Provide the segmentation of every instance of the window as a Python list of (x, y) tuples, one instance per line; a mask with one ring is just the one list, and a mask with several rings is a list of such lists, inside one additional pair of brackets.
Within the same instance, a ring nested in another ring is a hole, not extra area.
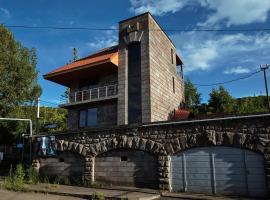
[(127, 156), (121, 156), (121, 162), (125, 161), (129, 161), (128, 160)]
[(92, 109), (80, 110), (79, 117), (79, 127), (82, 128), (87, 127), (91, 127), (97, 125), (97, 108), (90, 108)]
[(87, 126), (92, 127), (90, 126), (95, 126), (97, 123), (97, 108), (91, 108), (93, 109), (88, 109), (87, 118)]
[(171, 50), (171, 61), (173, 65), (174, 63), (174, 52), (172, 48)]
[(141, 118), (142, 109), (141, 106), (141, 47), (140, 43), (133, 43), (128, 46), (128, 122), (129, 124), (136, 123), (140, 123), (142, 119)]
[(79, 114), (79, 127), (81, 128), (86, 126), (86, 110), (81, 110)]
[(172, 78), (173, 89), (173, 93), (175, 93), (175, 81), (173, 76)]

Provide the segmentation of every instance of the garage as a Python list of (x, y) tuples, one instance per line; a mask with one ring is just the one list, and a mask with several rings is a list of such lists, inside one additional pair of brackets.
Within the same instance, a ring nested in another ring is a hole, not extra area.
[(171, 156), (171, 172), (170, 174), (172, 191), (179, 192), (189, 192), (215, 194), (228, 195), (251, 196), (264, 197), (267, 193), (264, 169), (264, 160), (263, 156), (257, 153), (242, 149), (227, 147), (204, 147), (200, 148), (196, 148), (181, 152)]
[(157, 157), (149, 153), (143, 151), (131, 150), (120, 149), (107, 152), (97, 156), (95, 159), (95, 182), (108, 185), (117, 185), (130, 186), (152, 188), (157, 188), (158, 183), (157, 172)]

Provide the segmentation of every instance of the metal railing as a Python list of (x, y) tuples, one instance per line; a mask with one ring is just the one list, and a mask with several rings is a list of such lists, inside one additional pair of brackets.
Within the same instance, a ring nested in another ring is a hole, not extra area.
[(111, 97), (117, 95), (118, 91), (117, 84), (113, 84), (115, 85), (110, 85), (94, 88), (86, 90), (79, 91), (71, 93), (70, 92), (69, 98), (69, 102), (67, 103), (73, 103), (89, 101), (94, 101), (108, 97)]

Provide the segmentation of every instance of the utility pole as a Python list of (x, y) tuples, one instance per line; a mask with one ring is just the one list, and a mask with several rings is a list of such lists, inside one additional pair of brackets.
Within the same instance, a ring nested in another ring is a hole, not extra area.
[(36, 123), (36, 135), (40, 134), (39, 133), (39, 125), (40, 111), (40, 98), (38, 97), (36, 102), (37, 104), (37, 108)]
[(268, 87), (267, 80), (266, 71), (269, 67), (270, 65), (268, 64), (264, 64), (266, 65), (261, 65), (260, 68), (264, 73), (265, 86), (266, 92), (267, 102), (267, 106), (270, 113), (270, 104), (269, 100)]

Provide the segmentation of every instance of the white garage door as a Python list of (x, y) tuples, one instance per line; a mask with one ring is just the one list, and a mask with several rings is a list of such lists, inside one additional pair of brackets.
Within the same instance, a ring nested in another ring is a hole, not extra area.
[(171, 182), (172, 190), (178, 192), (187, 192), (208, 193), (217, 194), (234, 195), (257, 196), (266, 196), (266, 184), (264, 170), (264, 160), (262, 155), (246, 150), (227, 147), (204, 147), (202, 148), (196, 148), (185, 151), (172, 156), (171, 159)]

